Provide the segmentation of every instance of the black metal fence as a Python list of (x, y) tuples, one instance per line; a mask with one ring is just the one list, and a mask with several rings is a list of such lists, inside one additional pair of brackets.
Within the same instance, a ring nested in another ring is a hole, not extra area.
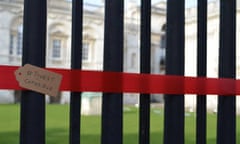
[[(24, 0), (24, 22), (23, 45), (23, 64), (27, 63), (42, 67), (45, 67), (46, 43), (46, 20), (47, 0)], [(104, 45), (104, 71), (112, 71), (123, 72), (123, 30), (124, 0), (105, 0), (105, 22)], [(167, 37), (166, 60), (166, 74), (184, 75), (184, 48), (185, 43), (184, 36), (185, 18), (184, 14), (185, 8), (185, 0), (167, 0)], [(236, 0), (220, 0), (220, 36), (219, 77), (235, 78), (236, 62), (235, 56), (236, 54)], [(20, 140), (20, 144), (45, 144), (45, 99), (41, 94), (24, 90), (21, 102), (21, 117)], [(104, 93), (103, 97), (102, 112), (102, 119), (101, 144), (119, 144), (123, 143), (123, 98), (121, 93)], [(164, 141), (159, 140), (159, 143), (172, 144), (184, 144), (184, 96), (165, 95)], [(229, 96), (227, 97), (219, 97), (217, 127), (217, 144), (236, 144), (236, 106), (235, 96)], [(151, 0), (141, 0), (141, 69), (141, 73), (150, 73), (151, 22)], [(72, 0), (72, 46), (71, 69), (81, 69), (82, 31), (83, 0)], [(198, 76), (206, 76), (206, 62), (207, 20), (207, 0), (198, 0), (198, 19), (197, 23), (198, 27), (197, 44), (198, 48), (197, 67), (197, 72)], [(80, 93), (71, 92), (70, 115), (70, 144), (80, 144), (80, 123), (81, 117), (80, 115), (81, 101)], [(149, 129), (150, 125), (150, 94), (140, 94), (140, 110), (139, 143), (144, 144), (148, 144), (150, 135)], [(202, 144), (206, 143), (206, 96), (199, 96), (197, 99), (197, 120), (196, 137), (198, 144)]]

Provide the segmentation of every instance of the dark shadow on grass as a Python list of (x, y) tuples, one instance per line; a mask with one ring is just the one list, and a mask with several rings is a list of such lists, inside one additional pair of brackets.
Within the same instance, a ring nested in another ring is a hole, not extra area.
[[(51, 129), (47, 129), (46, 132), (46, 144), (68, 144), (69, 142), (69, 133), (68, 129), (53, 128)], [(19, 144), (19, 133), (17, 132), (1, 132), (0, 135), (0, 144)], [(101, 135), (83, 134), (81, 136), (81, 143), (84, 144), (100, 144), (101, 139)], [(163, 133), (161, 132), (154, 132), (156, 133), (151, 133), (150, 140), (150, 144), (163, 144)], [(135, 134), (124, 134), (123, 144), (138, 144), (138, 135), (137, 133)], [(194, 139), (195, 138), (185, 138), (185, 144), (194, 144), (196, 143)], [(214, 144), (216, 143), (216, 139), (208, 139), (207, 142), (209, 144)]]
[(46, 144), (67, 144), (69, 143), (68, 138), (69, 132), (67, 128), (66, 129), (62, 128), (47, 128), (46, 131)]
[[(150, 138), (150, 144), (163, 144), (163, 133), (161, 132), (154, 132), (156, 133), (151, 133)], [(128, 135), (123, 135), (125, 136), (124, 139), (124, 144), (138, 144), (138, 134), (126, 134)], [(195, 138), (193, 137), (186, 137), (185, 140), (185, 144), (196, 144)], [(207, 142), (207, 144), (215, 144), (215, 139), (208, 139)]]
[[(69, 142), (69, 131), (66, 127), (66, 129), (60, 128), (53, 128), (49, 129), (49, 127), (46, 132), (46, 139), (47, 143), (45, 144), (68, 144)], [(84, 134), (82, 134), (80, 139), (82, 144), (100, 144), (100, 135)]]
[(100, 135), (82, 135), (81, 138), (81, 144), (100, 144), (101, 143), (101, 139)]
[(19, 132), (15, 131), (11, 132), (0, 132), (0, 144), (19, 144)]

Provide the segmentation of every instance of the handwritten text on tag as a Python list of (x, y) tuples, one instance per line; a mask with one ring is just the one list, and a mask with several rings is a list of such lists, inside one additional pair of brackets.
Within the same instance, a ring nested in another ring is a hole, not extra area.
[(27, 64), (15, 71), (15, 75), (18, 82), (21, 87), (35, 91), (41, 93), (46, 94), (52, 96), (57, 96), (57, 95), (59, 91), (59, 87), (62, 79), (62, 75), (44, 69), (28, 64)]

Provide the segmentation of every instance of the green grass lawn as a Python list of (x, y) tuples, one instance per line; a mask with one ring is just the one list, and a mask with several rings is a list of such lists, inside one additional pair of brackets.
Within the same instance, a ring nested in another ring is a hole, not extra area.
[[(68, 144), (68, 136), (69, 131), (68, 127), (69, 123), (69, 105), (47, 105), (46, 112), (46, 138), (47, 144)], [(20, 115), (19, 111), (20, 105), (0, 105), (0, 144), (19, 144), (19, 119)], [(81, 127), (81, 143), (86, 144), (100, 144), (100, 133), (101, 116), (82, 116)], [(124, 109), (124, 138), (123, 140), (124, 144), (138, 144), (138, 109), (133, 107), (128, 107)], [(153, 108), (151, 111), (151, 144), (161, 144), (163, 140), (163, 113), (162, 109), (158, 108)], [(195, 144), (195, 120), (196, 116), (195, 113), (187, 113), (185, 120), (185, 144)], [(216, 143), (216, 120), (217, 116), (213, 114), (208, 114), (207, 121), (207, 143), (212, 144)], [(240, 129), (238, 124), (237, 132), (239, 135)], [(238, 118), (237, 123), (240, 123), (239, 116)]]

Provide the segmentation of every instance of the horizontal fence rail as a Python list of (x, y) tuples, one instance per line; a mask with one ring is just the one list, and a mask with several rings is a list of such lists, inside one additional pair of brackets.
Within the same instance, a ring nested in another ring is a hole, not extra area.
[[(124, 17), (125, 11), (124, 7), (125, 1), (121, 0), (105, 0), (104, 14), (104, 44), (103, 71), (87, 71), (82, 70), (83, 36), (83, 0), (72, 0), (71, 63), (71, 69), (49, 68), (45, 68), (46, 64), (46, 46), (47, 0), (24, 0), (23, 48), (22, 65), (26, 64), (30, 64), (38, 66), (42, 68), (62, 74), (63, 78), (60, 90), (63, 91), (67, 90), (71, 92), (70, 103), (69, 144), (80, 144), (81, 140), (81, 97), (83, 91), (103, 92), (102, 101), (101, 130), (101, 141), (98, 143), (107, 144), (122, 144), (124, 139), (123, 130), (123, 92), (140, 93), (139, 100), (140, 107), (139, 112), (138, 144), (149, 144), (151, 140), (150, 125), (150, 116), (151, 93), (164, 93), (164, 127), (163, 140), (159, 138), (159, 143), (170, 144), (185, 144), (185, 119), (184, 94), (197, 94), (196, 127), (196, 144), (206, 144), (207, 140), (207, 94), (218, 94), (217, 121), (217, 144), (235, 144), (237, 139), (236, 132), (236, 95), (240, 95), (240, 80), (236, 80), (236, 0), (220, 0), (219, 59), (219, 68), (218, 70), (219, 78), (207, 78), (207, 18), (208, 0), (198, 0), (197, 5), (197, 77), (186, 77), (184, 73), (185, 65), (185, 0), (167, 0), (166, 35), (166, 75), (151, 74), (151, 37), (152, 13), (151, 0), (141, 0), (139, 8), (140, 8), (140, 73), (128, 73), (124, 72)], [(21, 88), (18, 84), (13, 74), (15, 70), (20, 68), (15, 66), (0, 66), (0, 89), (9, 89), (22, 90), (21, 106), (20, 135), (20, 144), (45, 144), (46, 131), (45, 126), (45, 98), (42, 94)]]
[[(203, 96), (207, 94), (212, 95), (219, 95), (223, 97), (228, 97), (232, 95), (240, 95), (240, 80), (236, 80), (231, 78), (213, 78), (193, 77), (170, 75), (138, 74), (134, 73), (113, 72), (91, 71), (78, 70), (58, 69), (47, 68), (44, 70), (55, 72), (63, 76), (62, 82), (59, 89), (61, 91), (69, 91), (78, 92), (85, 91), (113, 93), (120, 93), (124, 92), (129, 93), (148, 93), (157, 94), (161, 93), (170, 94), (197, 94)], [(25, 90), (24, 88), (20, 87), (18, 81), (17, 81), (13, 72), (21, 68), (17, 66), (0, 66), (0, 69), (4, 75), (0, 77), (0, 87), (4, 89)], [(72, 83), (82, 83), (79, 85), (72, 85)], [(112, 81), (116, 82), (113, 85)], [(9, 80), (9, 82), (3, 82)]]

